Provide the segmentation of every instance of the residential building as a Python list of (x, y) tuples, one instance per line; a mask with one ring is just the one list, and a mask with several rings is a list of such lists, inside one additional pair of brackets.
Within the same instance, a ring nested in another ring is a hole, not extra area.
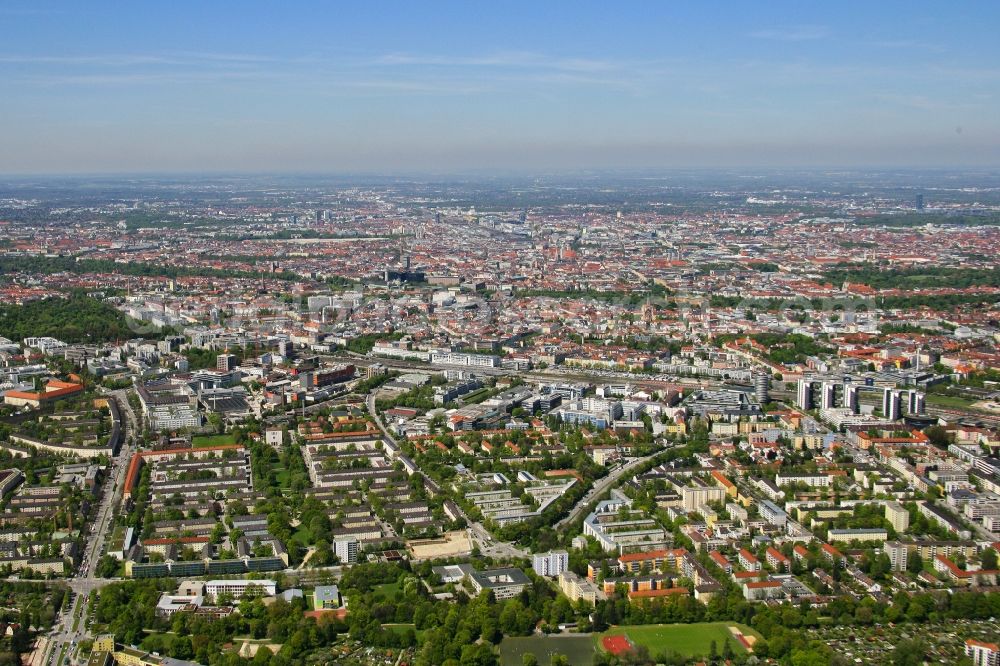
[(783, 596), (782, 586), (779, 581), (771, 580), (763, 581), (750, 581), (744, 582), (742, 586), (745, 599), (752, 601), (761, 601), (778, 598)]
[(596, 604), (599, 599), (603, 599), (605, 595), (596, 584), (589, 580), (582, 578), (571, 571), (563, 571), (558, 576), (558, 583), (561, 591), (570, 599), (575, 602), (582, 599), (592, 604)]
[(538, 576), (555, 577), (568, 569), (568, 554), (564, 549), (550, 552), (533, 554), (533, 569)]
[(849, 543), (855, 541), (863, 542), (870, 541), (884, 542), (888, 537), (888, 531), (882, 528), (861, 528), (857, 529), (829, 529), (827, 537), (829, 542)]
[(965, 643), (965, 653), (972, 661), (975, 666), (1000, 666), (1000, 644), (993, 642), (986, 642), (975, 639), (968, 639)]
[(344, 564), (352, 564), (358, 562), (358, 555), (360, 551), (360, 543), (358, 539), (352, 538), (333, 539), (332, 546), (334, 553), (340, 562)]
[(902, 533), (906, 531), (909, 526), (910, 518), (909, 512), (900, 503), (893, 501), (885, 503), (885, 518), (892, 526), (897, 533)]
[(791, 567), (791, 560), (782, 553), (770, 545), (766, 550), (766, 559), (769, 565), (774, 569), (780, 571), (789, 571)]
[(715, 485), (705, 485), (703, 486), (685, 486), (681, 488), (680, 492), (682, 500), (682, 505), (686, 511), (693, 512), (700, 512), (706, 508), (709, 502), (724, 502), (726, 497), (726, 488)]
[(738, 560), (742, 568), (748, 571), (759, 571), (762, 567), (762, 566), (759, 560), (755, 555), (745, 548), (741, 548), (738, 553)]

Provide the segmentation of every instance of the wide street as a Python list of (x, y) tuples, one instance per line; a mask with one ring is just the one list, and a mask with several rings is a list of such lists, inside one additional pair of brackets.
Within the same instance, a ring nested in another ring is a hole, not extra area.
[(109, 398), (116, 400), (125, 418), (123, 424), (123, 444), (117, 456), (112, 459), (107, 479), (103, 486), (103, 494), (96, 510), (88, 524), (86, 543), (78, 572), (68, 582), (72, 600), (60, 615), (50, 634), (43, 663), (59, 666), (64, 663), (74, 663), (72, 657), (73, 648), (82, 640), (92, 638), (86, 626), (90, 595), (95, 590), (113, 581), (96, 577), (96, 568), (103, 554), (109, 530), (113, 521), (115, 509), (119, 504), (123, 492), (125, 477), (133, 447), (133, 438), (138, 426), (138, 421), (128, 401), (127, 390), (108, 391)]

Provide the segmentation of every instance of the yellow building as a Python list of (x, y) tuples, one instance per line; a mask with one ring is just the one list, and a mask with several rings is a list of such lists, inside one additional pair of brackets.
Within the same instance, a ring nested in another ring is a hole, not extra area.
[(94, 641), (92, 649), (96, 651), (113, 652), (115, 648), (115, 638), (113, 634), (104, 634), (98, 636)]
[(576, 601), (583, 599), (594, 605), (597, 600), (604, 598), (603, 593), (599, 590), (598, 586), (589, 580), (581, 578), (573, 572), (567, 571), (559, 573), (558, 580), (559, 588), (569, 599)]
[(115, 664), (119, 666), (162, 666), (164, 659), (159, 656), (133, 647), (116, 645), (114, 634), (104, 634), (97, 637), (94, 641), (88, 666), (105, 666), (113, 658)]
[(665, 434), (682, 435), (687, 435), (687, 429), (685, 421), (680, 423), (669, 423), (665, 425), (664, 430)]
[(792, 444), (795, 450), (800, 450), (804, 448), (811, 449), (822, 449), (824, 444), (824, 439), (822, 435), (797, 435), (792, 438)]
[(119, 647), (113, 654), (116, 663), (120, 666), (161, 666), (162, 662), (161, 658), (151, 653), (140, 650), (130, 647)]
[(721, 472), (717, 470), (713, 470), (711, 475), (718, 485), (724, 488), (727, 495), (734, 498), (738, 495), (738, 487), (727, 477)]
[(900, 503), (892, 501), (885, 504), (885, 518), (892, 526), (899, 535), (908, 529), (910, 520), (910, 514)]

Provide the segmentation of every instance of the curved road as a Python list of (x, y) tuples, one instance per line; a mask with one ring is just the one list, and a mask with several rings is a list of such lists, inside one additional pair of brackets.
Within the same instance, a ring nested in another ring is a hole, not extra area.
[[(457, 504), (455, 506), (466, 521), (469, 537), (479, 548), (480, 552), (484, 555), (501, 558), (530, 558), (530, 553), (517, 547), (513, 543), (497, 541), (482, 524), (471, 520)], [(366, 406), (376, 425), (399, 455), (404, 455), (398, 443), (385, 426), (375, 407), (375, 395), (378, 389), (366, 396)], [(419, 471), (430, 488), (436, 488), (437, 484), (421, 471)]]
[(573, 522), (589, 504), (595, 498), (618, 483), (623, 476), (627, 475), (637, 467), (663, 452), (664, 448), (644, 457), (633, 459), (607, 476), (597, 481), (588, 493), (580, 499), (567, 516), (555, 524), (554, 528), (558, 530)]

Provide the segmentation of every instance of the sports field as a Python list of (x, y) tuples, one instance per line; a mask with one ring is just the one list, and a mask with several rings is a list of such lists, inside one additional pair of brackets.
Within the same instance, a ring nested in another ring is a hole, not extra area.
[(193, 437), (192, 442), (193, 448), (197, 448), (222, 445), (228, 445), (235, 444), (235, 438), (230, 434), (222, 434), (220, 435), (197, 435)]
[(418, 560), (453, 557), (469, 553), (472, 549), (472, 544), (465, 529), (444, 533), (440, 538), (422, 539), (412, 539), (407, 541), (407, 547), (414, 559)]
[(513, 637), (504, 638), (500, 645), (500, 666), (521, 666), (523, 662), (523, 655), (529, 652), (534, 654), (539, 664), (544, 665), (551, 663), (552, 655), (557, 654), (564, 654), (573, 666), (590, 666), (593, 662), (595, 648), (592, 635), (568, 635)]
[(739, 640), (731, 629), (733, 627), (744, 636), (746, 641), (750, 644), (759, 637), (758, 633), (746, 626), (727, 622), (657, 625), (641, 625), (616, 627), (598, 635), (598, 645), (607, 651), (618, 652), (623, 648), (621, 639), (604, 642), (604, 637), (625, 636), (632, 645), (645, 645), (649, 650), (651, 655), (668, 652), (678, 653), (686, 657), (708, 656), (712, 640), (716, 642), (717, 653), (721, 655), (725, 643), (729, 643), (734, 653), (745, 653), (749, 651), (743, 641)]

